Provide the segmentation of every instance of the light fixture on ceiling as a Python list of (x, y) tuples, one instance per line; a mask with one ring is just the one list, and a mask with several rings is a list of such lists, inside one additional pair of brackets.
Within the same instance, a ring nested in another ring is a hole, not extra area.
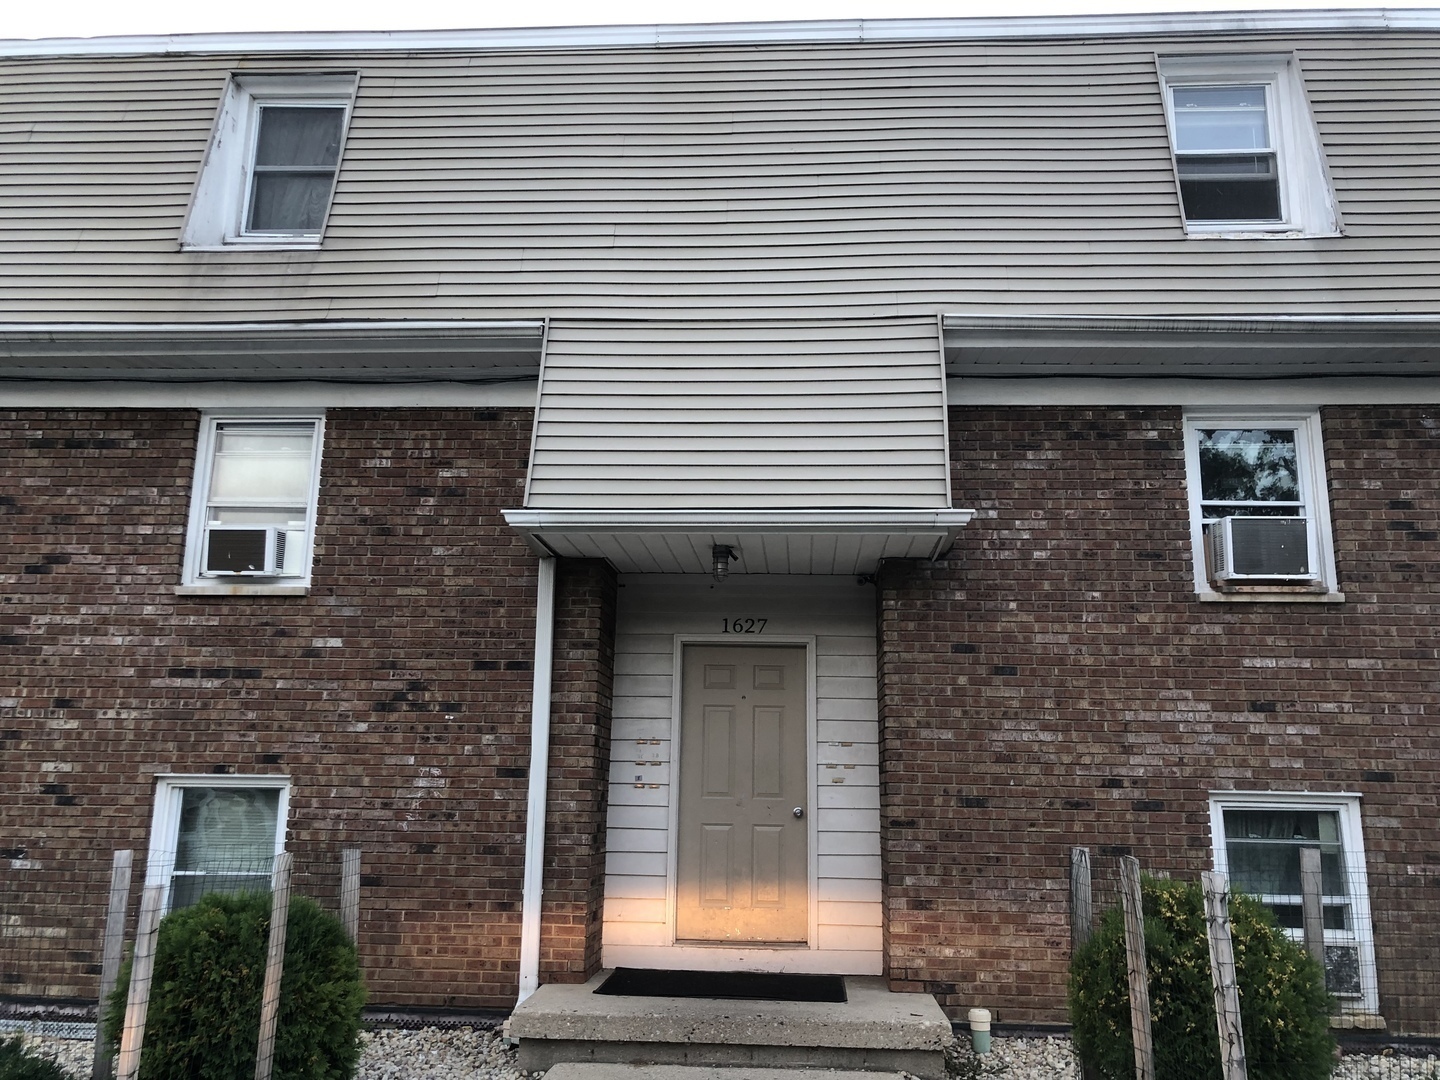
[(734, 550), (730, 545), (715, 544), (712, 548), (712, 567), (714, 579), (718, 582), (724, 581), (728, 575), (730, 562), (739, 559)]

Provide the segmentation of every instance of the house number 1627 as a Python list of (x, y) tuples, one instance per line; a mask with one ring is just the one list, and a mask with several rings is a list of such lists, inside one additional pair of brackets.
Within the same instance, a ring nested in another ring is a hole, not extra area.
[(729, 634), (757, 634), (762, 633), (768, 620), (764, 618), (727, 618), (722, 618), (722, 632)]

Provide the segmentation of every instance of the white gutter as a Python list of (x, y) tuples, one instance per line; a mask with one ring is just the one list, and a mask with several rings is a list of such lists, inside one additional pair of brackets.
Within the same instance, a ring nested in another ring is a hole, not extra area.
[(802, 43), (857, 43), (899, 41), (1119, 37), (1166, 34), (1247, 34), (1268, 32), (1433, 31), (1440, 29), (1440, 9), (1374, 9), (1349, 10), (1204, 12), (1198, 13), (861, 20), (629, 25), (451, 30), (232, 33), (0, 40), (0, 57), (177, 55), (182, 54), (269, 54), (412, 51), (621, 48)]
[(547, 557), (539, 559), (536, 607), (531, 740), (522, 895), (522, 919), (519, 964), (519, 1003), (527, 999), (539, 986), (540, 948), (552, 683), (556, 560)]
[(721, 530), (727, 533), (751, 531), (797, 533), (924, 533), (964, 526), (976, 512), (970, 509), (797, 509), (777, 510), (711, 509), (681, 510), (585, 509), (523, 509), (502, 512), (509, 526), (522, 530), (567, 529), (593, 529), (598, 531), (659, 532), (682, 530)]

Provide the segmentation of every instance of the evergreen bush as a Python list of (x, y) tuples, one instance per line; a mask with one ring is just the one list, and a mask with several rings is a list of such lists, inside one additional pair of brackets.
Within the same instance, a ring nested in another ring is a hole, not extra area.
[[(1335, 1045), (1329, 1026), (1331, 1004), (1320, 965), (1277, 925), (1271, 912), (1252, 897), (1231, 897), (1230, 910), (1243, 1035), (1250, 1080), (1322, 1080), (1332, 1073)], [(1145, 878), (1141, 883), (1156, 1075), (1221, 1080), (1222, 1073), (1201, 887), (1196, 883)], [(1135, 1074), (1122, 912), (1116, 908), (1106, 913), (1093, 937), (1073, 956), (1068, 1005), (1076, 1051), (1104, 1080), (1127, 1080)]]
[[(271, 907), (268, 893), (213, 894), (166, 917), (161, 923), (141, 1059), (140, 1080), (253, 1080)], [(274, 1080), (349, 1080), (355, 1073), (360, 1050), (358, 1038), (364, 990), (356, 952), (338, 920), (309, 899), (296, 896), (290, 903), (274, 1053)], [(108, 1004), (104, 1025), (107, 1039), (118, 1048), (131, 970), (127, 961)]]
[(66, 1072), (56, 1063), (27, 1048), (24, 1037), (18, 1034), (0, 1038), (0, 1080), (71, 1080)]

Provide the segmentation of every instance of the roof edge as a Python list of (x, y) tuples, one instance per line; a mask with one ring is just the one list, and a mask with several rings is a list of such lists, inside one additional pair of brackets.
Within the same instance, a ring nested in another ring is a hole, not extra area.
[(265, 54), (627, 48), (744, 44), (833, 44), (939, 40), (982, 40), (1111, 36), (1127, 37), (1190, 33), (1247, 33), (1273, 31), (1440, 31), (1440, 9), (1344, 9), (919, 19), (859, 19), (773, 22), (621, 25), (450, 30), (247, 32), (0, 40), (0, 58), (203, 54)]

